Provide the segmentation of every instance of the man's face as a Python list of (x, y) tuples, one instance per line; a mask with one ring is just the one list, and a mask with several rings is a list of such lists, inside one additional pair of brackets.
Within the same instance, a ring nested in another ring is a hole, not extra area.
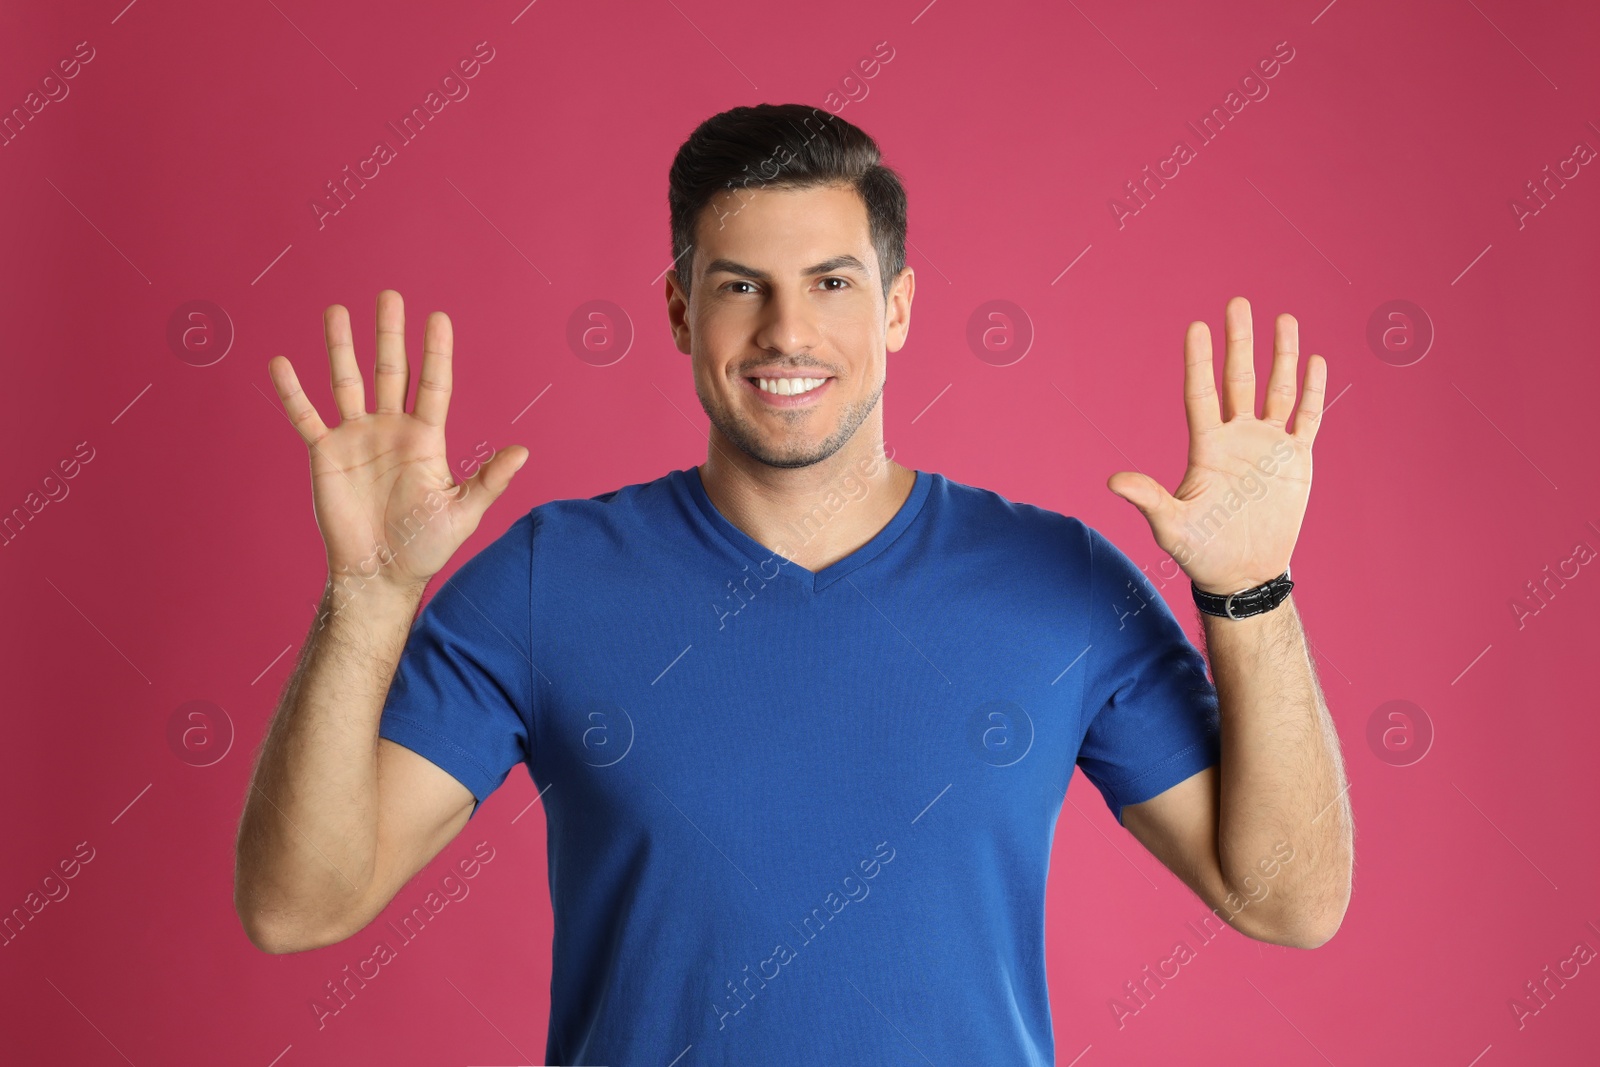
[(909, 267), (902, 271), (885, 302), (865, 204), (848, 185), (802, 189), (735, 189), (719, 195), (700, 215), (693, 257), (693, 297), (686, 308), (673, 271), (668, 276), (669, 313), (679, 350), (692, 356), (697, 395), (715, 429), (744, 453), (769, 466), (791, 468), (818, 464), (842, 448), (875, 411), (885, 382), (886, 352), (899, 350), (906, 337), (914, 278)]

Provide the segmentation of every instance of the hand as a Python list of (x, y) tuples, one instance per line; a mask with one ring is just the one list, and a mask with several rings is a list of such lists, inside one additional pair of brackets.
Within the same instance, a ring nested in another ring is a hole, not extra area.
[(454, 483), (447, 459), (444, 428), (452, 381), (452, 328), (447, 315), (436, 311), (427, 318), (420, 380), (412, 414), (404, 412), (409, 383), (409, 367), (404, 348), (404, 304), (398, 291), (384, 290), (377, 297), (375, 380), (376, 412), (365, 411), (365, 389), (355, 356), (347, 308), (334, 304), (323, 312), (334, 398), (341, 417), (337, 428), (329, 431), (304, 393), (288, 359), (276, 355), (267, 366), (282, 403), (309, 450), (315, 515), (326, 545), (330, 581), (348, 573), (419, 593), (477, 526), (487, 507), (502, 493), (530, 453), (520, 445), (498, 451), (467, 482)]
[(1188, 470), (1175, 492), (1169, 495), (1156, 480), (1137, 472), (1117, 472), (1107, 480), (1109, 490), (1138, 507), (1149, 522), (1155, 539), (1203, 592), (1225, 595), (1254, 587), (1282, 574), (1288, 567), (1306, 509), (1312, 473), (1311, 446), (1320, 423), (1326, 384), (1326, 359), (1315, 354), (1308, 358), (1293, 433), (1286, 430), (1296, 394), (1295, 376), (1298, 360), (1298, 325), (1294, 317), (1283, 313), (1276, 318), (1273, 362), (1261, 418), (1256, 417), (1251, 310), (1247, 299), (1235, 296), (1225, 307), (1227, 346), (1224, 373), (1223, 412), (1219, 415), (1209, 329), (1203, 321), (1190, 322), (1185, 340), (1185, 400), (1189, 433)]

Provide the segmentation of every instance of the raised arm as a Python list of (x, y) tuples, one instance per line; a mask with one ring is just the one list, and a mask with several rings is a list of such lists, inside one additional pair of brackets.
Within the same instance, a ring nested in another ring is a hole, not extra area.
[[(1220, 764), (1123, 813), (1123, 825), (1243, 934), (1280, 944), (1313, 949), (1329, 940), (1342, 922), (1352, 892), (1353, 818), (1337, 731), (1318, 685), (1298, 609), (1290, 597), (1262, 614), (1230, 619), (1204, 614), (1205, 640), (1220, 705), (1222, 754)], [(1312, 474), (1312, 444), (1321, 423), (1328, 368), (1323, 356), (1309, 356), (1295, 407), (1299, 323), (1286, 313), (1275, 320), (1273, 361), (1260, 417), (1256, 413), (1252, 318), (1248, 301), (1238, 296), (1227, 303), (1224, 387), (1219, 404), (1209, 329), (1204, 322), (1191, 322), (1185, 339), (1185, 403), (1190, 433), (1188, 472), (1173, 494), (1142, 472), (1117, 472), (1107, 487), (1141, 509), (1160, 547), (1171, 554), (1200, 592), (1224, 596), (1256, 587), (1287, 572), (1306, 510)]]
[(454, 482), (447, 461), (444, 427), (451, 387), (452, 333), (449, 318), (437, 311), (427, 319), (421, 374), (412, 413), (404, 411), (409, 385), (402, 299), (391, 289), (377, 298), (375, 412), (368, 412), (346, 308), (332, 304), (323, 317), (339, 426), (330, 431), (301, 389), (290, 361), (279, 355), (268, 362), (269, 373), (291, 421), (309, 448), (315, 515), (327, 549), (328, 576), (318, 614), (262, 743), (242, 814), (236, 849), (235, 908), (252, 943), (274, 954), (315, 948), (341, 940), (365, 926), (466, 823), (475, 802), (467, 788), (433, 763), (378, 735), (380, 715), (426, 585), (470, 534), (529, 454), (521, 445), (502, 449), (467, 482)]

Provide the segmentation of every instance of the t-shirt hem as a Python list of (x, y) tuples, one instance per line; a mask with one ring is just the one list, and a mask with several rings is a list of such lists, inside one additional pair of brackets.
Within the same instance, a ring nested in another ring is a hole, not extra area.
[(1113, 788), (1113, 811), (1118, 823), (1122, 824), (1122, 812), (1125, 807), (1151, 799), (1203, 770), (1220, 762), (1220, 755), (1213, 752), (1214, 740), (1206, 739), (1192, 744), (1165, 758), (1151, 768), (1122, 786)]
[(492, 775), (467, 751), (449, 739), (441, 736), (421, 724), (393, 712), (385, 712), (380, 722), (379, 735), (404, 746), (443, 769), (470, 791), (479, 804), (498, 787)]

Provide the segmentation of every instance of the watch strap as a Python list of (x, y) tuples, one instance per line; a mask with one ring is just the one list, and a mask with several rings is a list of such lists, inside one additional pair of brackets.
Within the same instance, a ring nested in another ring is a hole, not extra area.
[(1290, 577), (1290, 571), (1287, 567), (1283, 574), (1259, 586), (1226, 595), (1215, 594), (1202, 591), (1191, 580), (1191, 587), (1194, 600), (1201, 611), (1215, 616), (1238, 619), (1267, 612), (1279, 606), (1295, 585)]

